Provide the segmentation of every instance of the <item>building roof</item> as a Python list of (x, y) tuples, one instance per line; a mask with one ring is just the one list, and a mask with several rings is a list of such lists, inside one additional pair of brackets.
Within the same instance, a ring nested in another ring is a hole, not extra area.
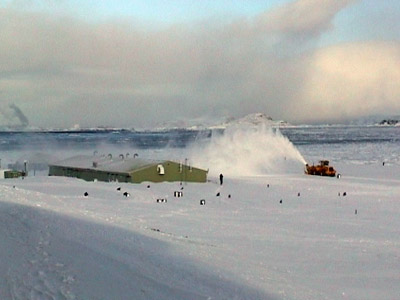
[(166, 162), (165, 160), (153, 160), (134, 158), (128, 158), (116, 157), (111, 158), (107, 156), (97, 156), (79, 155), (64, 160), (58, 161), (50, 165), (54, 166), (67, 167), (71, 168), (86, 169), (97, 170), (109, 172), (128, 173), (149, 166), (157, 164), (162, 164)]

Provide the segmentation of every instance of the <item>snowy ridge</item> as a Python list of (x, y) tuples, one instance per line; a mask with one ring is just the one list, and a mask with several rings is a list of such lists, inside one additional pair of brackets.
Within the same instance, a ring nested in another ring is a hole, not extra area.
[(378, 123), (378, 125), (385, 126), (400, 126), (400, 121), (396, 119), (386, 119), (382, 120), (382, 121)]
[(202, 130), (225, 129), (229, 127), (237, 127), (235, 126), (244, 127), (248, 126), (252, 127), (256, 126), (279, 127), (287, 127), (292, 125), (285, 121), (276, 121), (264, 113), (253, 113), (240, 118), (227, 117), (225, 121), (221, 122), (215, 121), (196, 120), (186, 121), (181, 120), (170, 122), (165, 122), (152, 130), (157, 131), (180, 130), (195, 130), (193, 131)]
[(290, 124), (284, 121), (275, 121), (270, 117), (263, 113), (253, 113), (255, 114), (250, 114), (238, 119), (230, 118), (225, 122), (217, 125), (210, 126), (209, 128), (214, 129), (225, 129), (229, 127), (247, 127), (262, 126), (271, 127), (290, 126)]

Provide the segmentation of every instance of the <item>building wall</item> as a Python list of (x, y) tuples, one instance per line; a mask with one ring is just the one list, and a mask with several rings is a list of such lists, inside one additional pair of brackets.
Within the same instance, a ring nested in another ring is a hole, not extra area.
[(177, 181), (196, 182), (206, 182), (207, 178), (207, 171), (179, 164), (171, 161), (168, 161), (161, 164), (164, 170), (164, 175), (159, 174), (158, 168), (158, 164), (152, 165), (143, 169), (135, 170), (129, 173), (108, 172), (92, 169), (84, 169), (56, 166), (49, 166), (49, 176), (59, 176), (79, 178), (88, 181), (93, 181), (95, 180), (108, 182), (112, 181), (125, 182), (140, 183), (145, 181), (154, 182), (161, 182), (166, 181), (173, 182)]
[(82, 179), (88, 181), (93, 181), (95, 180), (108, 182), (112, 181), (125, 182), (131, 182), (131, 178), (129, 174), (125, 173), (107, 172), (98, 170), (90, 169), (83, 169), (73, 168), (58, 166), (49, 166), (49, 176), (57, 176), (72, 177)]
[(9, 171), (5, 171), (4, 174), (4, 178), (17, 178), (25, 176), (26, 174), (20, 171), (11, 170)]
[(164, 169), (164, 174), (160, 175), (157, 169), (157, 164), (146, 168), (131, 172), (132, 182), (137, 183), (144, 182), (142, 181), (159, 182), (167, 181), (170, 182), (180, 181), (191, 182), (206, 182), (207, 178), (207, 171), (196, 168), (192, 168), (188, 166), (182, 165), (178, 163), (170, 161), (167, 161), (159, 165), (162, 165)]

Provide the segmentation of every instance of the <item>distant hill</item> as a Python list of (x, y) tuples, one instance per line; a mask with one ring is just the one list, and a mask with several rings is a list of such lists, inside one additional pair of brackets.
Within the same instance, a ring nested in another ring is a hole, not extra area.
[(225, 121), (219, 122), (217, 121), (193, 119), (195, 120), (177, 120), (169, 122), (163, 122), (151, 130), (157, 131), (174, 130), (178, 129), (183, 130), (202, 130), (225, 129), (228, 127), (239, 126), (255, 126), (264, 125), (270, 127), (279, 127), (290, 126), (292, 125), (285, 121), (275, 121), (269, 116), (264, 113), (253, 113), (240, 118), (236, 118), (230, 117), (226, 118)]
[(394, 119), (385, 119), (383, 120), (378, 123), (378, 125), (389, 126), (400, 126), (400, 120)]
[(255, 114), (250, 114), (238, 119), (232, 118), (230, 118), (224, 122), (220, 124), (211, 126), (208, 128), (213, 129), (224, 129), (228, 127), (239, 126), (257, 126), (264, 125), (270, 127), (279, 127), (290, 126), (289, 122), (283, 121), (276, 121), (274, 120), (269, 116), (263, 113), (253, 113)]
[(396, 116), (378, 115), (369, 115), (371, 116), (367, 116), (352, 120), (352, 121), (348, 123), (351, 125), (364, 125), (369, 126), (373, 125), (380, 126), (399, 126), (400, 124), (400, 116)]

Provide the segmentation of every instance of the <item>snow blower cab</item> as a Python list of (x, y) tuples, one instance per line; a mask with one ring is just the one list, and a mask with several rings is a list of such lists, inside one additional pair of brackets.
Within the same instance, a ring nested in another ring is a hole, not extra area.
[(336, 175), (336, 171), (333, 167), (329, 165), (329, 161), (327, 160), (321, 160), (318, 165), (313, 165), (311, 166), (307, 164), (305, 166), (305, 173), (309, 175), (313, 175), (326, 176), (333, 177)]

